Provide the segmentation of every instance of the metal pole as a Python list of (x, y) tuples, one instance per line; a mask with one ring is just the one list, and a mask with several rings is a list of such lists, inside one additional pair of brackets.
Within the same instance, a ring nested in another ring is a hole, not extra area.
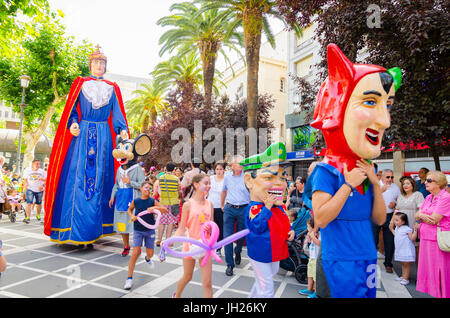
[(18, 157), (18, 172), (21, 176), (22, 173), (21, 168), (21, 145), (22, 141), (23, 123), (24, 110), (25, 102), (25, 88), (23, 88), (22, 95), (22, 101), (20, 105), (21, 109), (20, 129), (19, 134), (19, 138)]

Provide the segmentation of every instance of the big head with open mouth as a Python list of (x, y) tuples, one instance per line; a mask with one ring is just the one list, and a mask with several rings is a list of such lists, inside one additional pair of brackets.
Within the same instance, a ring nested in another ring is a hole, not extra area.
[(383, 87), (380, 78), (380, 73), (374, 73), (366, 76), (361, 79), (356, 86), (350, 98), (346, 109), (343, 126), (344, 135), (349, 147), (358, 157), (368, 159), (377, 158), (380, 154), (381, 142), (384, 132), (390, 125), (390, 117), (389, 110), (393, 104), (395, 92), (393, 84), (387, 92)]
[(401, 84), (401, 71), (397, 66), (387, 70), (381, 66), (375, 65), (352, 63), (335, 44), (329, 44), (327, 49), (328, 77), (322, 85), (319, 91), (314, 112), (314, 119), (310, 126), (321, 130), (327, 146), (324, 161), (334, 166), (342, 172), (344, 162), (350, 170), (354, 168), (358, 159), (372, 159), (378, 157), (381, 151), (381, 142), (384, 132), (390, 125), (389, 109), (393, 105), (395, 93)]
[(267, 196), (267, 195), (271, 194), (275, 195), (276, 199), (275, 205), (281, 206), (283, 203), (283, 195), (285, 192), (287, 185), (287, 174), (284, 167), (277, 165), (262, 168), (245, 174), (244, 179), (246, 185), (250, 192), (252, 201), (263, 202)]
[(120, 165), (123, 169), (127, 169), (135, 164), (138, 156), (143, 156), (149, 153), (152, 147), (151, 139), (148, 135), (144, 134), (140, 134), (136, 139), (124, 139), (119, 135), (117, 136), (116, 141), (117, 147), (113, 150), (112, 154), (114, 158)]

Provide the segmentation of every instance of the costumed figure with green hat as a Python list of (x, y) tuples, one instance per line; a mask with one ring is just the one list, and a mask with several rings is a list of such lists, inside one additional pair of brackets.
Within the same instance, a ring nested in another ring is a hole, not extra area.
[(306, 195), (312, 198), (312, 207), (315, 224), (321, 228), (321, 252), (317, 264), (317, 274), (322, 267), (326, 281), (320, 282), (318, 273), (316, 294), (320, 297), (347, 298), (376, 298), (376, 287), (377, 253), (372, 232), (372, 222), (381, 225), (386, 221), (386, 209), (379, 182), (373, 163), (369, 160), (380, 156), (381, 142), (384, 132), (390, 125), (390, 109), (393, 105), (396, 92), (401, 83), (401, 70), (397, 67), (387, 70), (379, 65), (357, 64), (351, 63), (335, 44), (330, 44), (327, 51), (328, 77), (322, 85), (319, 91), (311, 126), (321, 130), (327, 146), (323, 161), (317, 164), (307, 181), (305, 188)]
[(243, 166), (245, 170), (244, 181), (250, 193), (251, 201), (246, 210), (245, 223), (250, 232), (246, 238), (248, 254), (255, 276), (255, 282), (250, 293), (249, 298), (270, 298), (274, 296), (273, 277), (278, 273), (280, 261), (289, 257), (287, 242), (294, 239), (295, 233), (292, 229), (283, 204), (283, 195), (287, 186), (287, 176), (285, 168), (290, 163), (286, 161), (286, 149), (284, 144), (280, 142), (271, 145), (264, 153), (255, 155), (245, 159), (238, 163)]

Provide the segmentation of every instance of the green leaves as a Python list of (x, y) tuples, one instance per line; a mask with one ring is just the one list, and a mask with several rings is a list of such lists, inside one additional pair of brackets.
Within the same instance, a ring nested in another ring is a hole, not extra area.
[(14, 111), (18, 112), (22, 89), (20, 85), (19, 76), (25, 74), (31, 77), (30, 85), (26, 90), (26, 107), (24, 113), (25, 122), (24, 126), (26, 130), (32, 129), (37, 126), (45, 115), (49, 107), (53, 104), (58, 108), (63, 106), (71, 84), (76, 77), (88, 75), (88, 55), (93, 49), (92, 45), (85, 41), (80, 45), (75, 44), (73, 38), (65, 36), (65, 29), (56, 18), (57, 14), (50, 14), (34, 18), (32, 23), (26, 26), (27, 35), (17, 39), (13, 39), (9, 41), (13, 54), (6, 54), (3, 50), (0, 59), (0, 95), (3, 99), (12, 104)]

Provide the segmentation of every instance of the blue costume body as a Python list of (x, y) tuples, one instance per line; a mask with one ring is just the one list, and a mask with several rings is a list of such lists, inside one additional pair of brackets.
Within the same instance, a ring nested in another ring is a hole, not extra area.
[[(374, 197), (373, 187), (371, 184), (364, 195), (355, 190), (350, 194), (338, 216), (324, 228), (320, 228), (323, 269), (330, 289), (331, 297), (336, 298), (376, 298), (376, 270), (377, 254), (371, 224), (371, 216)], [(310, 176), (305, 187), (305, 192), (309, 197), (316, 191), (322, 191), (334, 196), (345, 182), (344, 175), (331, 165), (324, 163), (319, 163)]]
[[(68, 123), (67, 128), (76, 121), (79, 125), (80, 131), (79, 136), (72, 139), (63, 164), (59, 185), (55, 198), (52, 222), (51, 240), (61, 243), (70, 242), (80, 244), (89, 244), (106, 235), (113, 234), (113, 209), (108, 206), (109, 201), (114, 182), (115, 171), (114, 166), (114, 160), (112, 156), (113, 145), (112, 134), (108, 121), (112, 115), (112, 126), (117, 135), (122, 130), (127, 130), (126, 121), (120, 109), (118, 100), (114, 89), (108, 89), (110, 95), (106, 98), (105, 105), (94, 107), (92, 102), (86, 97), (83, 90), (81, 90), (72, 109)], [(80, 104), (81, 118), (79, 118), (76, 108)], [(89, 81), (84, 84), (97, 81)]]

